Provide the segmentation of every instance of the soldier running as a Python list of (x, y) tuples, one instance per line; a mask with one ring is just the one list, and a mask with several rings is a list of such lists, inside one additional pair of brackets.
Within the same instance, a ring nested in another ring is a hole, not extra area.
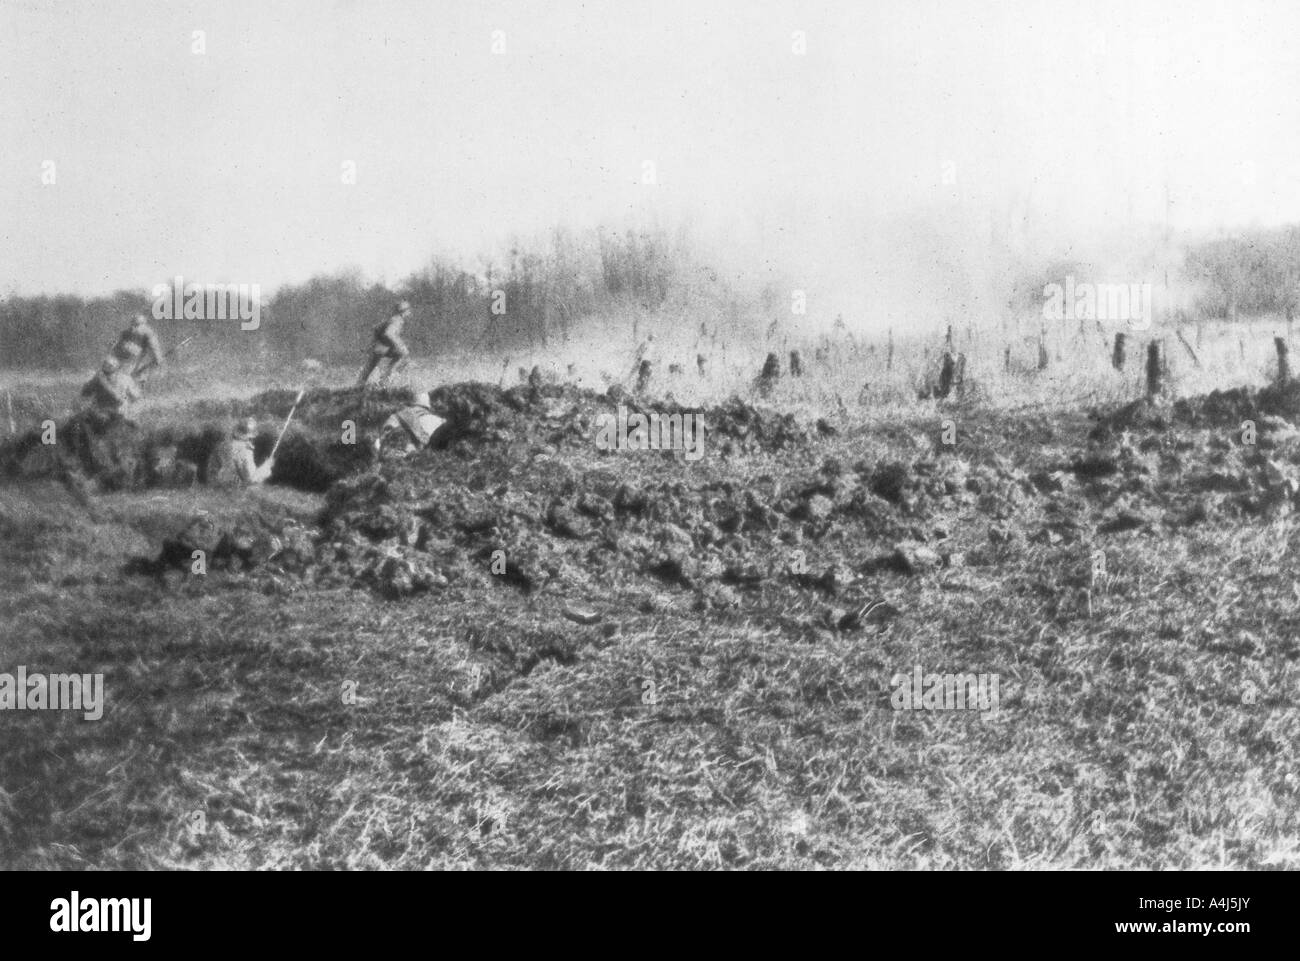
[(134, 365), (127, 367), (127, 373), (137, 380), (150, 371), (155, 369), (160, 372), (163, 368), (163, 348), (159, 336), (149, 324), (145, 314), (135, 314), (130, 327), (122, 331), (110, 353), (125, 365), (132, 360)]
[(402, 327), (411, 312), (410, 303), (404, 300), (395, 305), (394, 313), (375, 327), (369, 356), (358, 381), (358, 386), (365, 386), (373, 372), (385, 359), (389, 359), (389, 365), (380, 379), (380, 384), (386, 384), (395, 370), (406, 365), (410, 350), (401, 339)]

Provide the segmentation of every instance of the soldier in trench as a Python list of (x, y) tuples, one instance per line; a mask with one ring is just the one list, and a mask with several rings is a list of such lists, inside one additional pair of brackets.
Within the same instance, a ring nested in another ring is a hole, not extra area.
[(444, 420), (430, 410), (431, 398), (427, 392), (416, 396), (414, 403), (396, 411), (384, 422), (374, 443), (376, 453), (392, 452), (407, 453), (427, 447)]
[(87, 402), (88, 411), (95, 420), (102, 424), (119, 417), (129, 420), (132, 405), (141, 399), (141, 393), (133, 378), (116, 356), (111, 355), (104, 359), (100, 371), (81, 389), (81, 395)]

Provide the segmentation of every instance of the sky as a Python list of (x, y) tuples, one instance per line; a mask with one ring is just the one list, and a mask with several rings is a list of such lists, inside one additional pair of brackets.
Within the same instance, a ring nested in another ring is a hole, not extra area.
[(944, 0), (797, 2), (778, 0), (492, 0), (124, 1), (109, 4), (3, 0), (0, 4), (0, 292), (97, 294), (169, 281), (256, 283), (267, 289), (350, 267), (390, 284), (438, 256), (468, 262), (561, 225), (685, 224), (733, 262), (817, 275), (826, 285), (922, 285), (937, 262), (976, 265), (992, 239), (1026, 248), (1154, 228), (1196, 232), (1300, 220), (1300, 4), (1256, 1), (1091, 3)]

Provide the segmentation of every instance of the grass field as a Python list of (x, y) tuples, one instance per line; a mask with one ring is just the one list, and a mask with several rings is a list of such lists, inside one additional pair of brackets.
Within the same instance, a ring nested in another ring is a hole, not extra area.
[[(55, 712), (0, 713), (0, 866), (32, 868), (1293, 868), (1300, 867), (1299, 579), (1294, 576), (1295, 506), (1269, 472), (1296, 475), (1300, 444), (1276, 424), (1258, 449), (1242, 444), (1233, 417), (1151, 415), (1089, 439), (1098, 421), (1140, 394), (1140, 352), (1116, 375), (1103, 337), (1059, 338), (1048, 372), (1036, 372), (1037, 341), (956, 335), (979, 391), (950, 406), (914, 399), (942, 347), (898, 340), (891, 365), (883, 343), (839, 350), (803, 380), (786, 379), (758, 410), (789, 410), (805, 433), (781, 444), (722, 424), (700, 463), (636, 451), (598, 455), (583, 430), (600, 401), (570, 392), (526, 409), (519, 431), (491, 444), (475, 438), (380, 471), (385, 509), (418, 517), (424, 529), (418, 552), (442, 575), (435, 588), (404, 596), (273, 567), (162, 581), (122, 573), (202, 509), (226, 521), (315, 525), (325, 500), (283, 487), (130, 491), (96, 496), (89, 509), (56, 482), (31, 480), (0, 485), (0, 670), (103, 672), (107, 694), (101, 721)], [(1178, 394), (1267, 381), (1273, 323), (1205, 331), (1196, 367), (1175, 340), (1167, 344)], [(997, 711), (894, 710), (892, 678), (922, 671), (989, 673), (1001, 679)], [(185, 419), (188, 403), (298, 383), (298, 371), (212, 372), (169, 373), (139, 417)], [(687, 374), (657, 380), (650, 393), (703, 407), (749, 389), (768, 344), (713, 357), (710, 379), (694, 377), (692, 345), (679, 347)], [(564, 376), (559, 356), (414, 364), (415, 385), (500, 377), (534, 361)], [(76, 379), (7, 384), (32, 418)], [(491, 574), (483, 554), (495, 545), (527, 567), (529, 590)], [(624, 374), (612, 361), (573, 372), (598, 391)], [(330, 509), (373, 509), (347, 488)], [(346, 382), (350, 371), (323, 371), (319, 381)], [(942, 421), (954, 421), (956, 443), (941, 440)]]

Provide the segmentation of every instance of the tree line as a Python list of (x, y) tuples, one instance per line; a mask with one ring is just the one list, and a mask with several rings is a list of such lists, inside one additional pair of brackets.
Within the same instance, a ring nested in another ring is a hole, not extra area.
[[(414, 311), (404, 335), (416, 355), (456, 348), (496, 351), (547, 347), (580, 333), (592, 317), (626, 308), (653, 313), (675, 299), (690, 300), (693, 281), (701, 269), (687, 241), (661, 231), (629, 230), (619, 233), (600, 230), (581, 236), (559, 228), (541, 242), (514, 242), (502, 257), (483, 259), (476, 269), (437, 258), (393, 286), (366, 281), (358, 271), (346, 271), (279, 288), (262, 306), (259, 328), (245, 332), (235, 320), (154, 320), (170, 351), (184, 343), (183, 361), (215, 350), (228, 357), (232, 351), (254, 357), (312, 358), (331, 363), (352, 363), (368, 343), (373, 326), (390, 313), (396, 300), (408, 299)], [(154, 299), (149, 291), (120, 291), (90, 299), (71, 295), (11, 296), (0, 300), (0, 367), (57, 370), (96, 365), (135, 312), (153, 316)]]

